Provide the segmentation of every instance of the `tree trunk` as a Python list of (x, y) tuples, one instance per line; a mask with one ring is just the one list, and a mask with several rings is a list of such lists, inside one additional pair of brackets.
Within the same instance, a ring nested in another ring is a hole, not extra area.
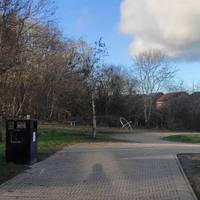
[(150, 122), (150, 120), (152, 112), (152, 105), (153, 107), (152, 103), (153, 105), (152, 98), (149, 99), (149, 103), (148, 116), (148, 122)]
[(0, 142), (5, 142), (5, 121), (3, 117), (4, 116), (0, 116)]
[(15, 115), (14, 116), (18, 117), (18, 116), (21, 111), (26, 99), (26, 93), (23, 97), (23, 98), (22, 102), (21, 102), (19, 107)]
[(92, 113), (93, 127), (93, 138), (96, 138), (96, 115), (95, 104), (94, 93), (92, 93)]
[(148, 124), (148, 122), (147, 109), (148, 109), (147, 100), (145, 96), (144, 103), (144, 114), (145, 122), (145, 126), (149, 125)]
[(150, 96), (149, 98), (145, 97), (144, 102), (144, 111), (145, 125), (147, 128), (150, 124), (150, 122), (152, 111), (152, 105), (153, 107), (152, 103), (152, 99)]
[(53, 115), (54, 109), (54, 102), (52, 102), (51, 109), (48, 119), (49, 120), (51, 120)]

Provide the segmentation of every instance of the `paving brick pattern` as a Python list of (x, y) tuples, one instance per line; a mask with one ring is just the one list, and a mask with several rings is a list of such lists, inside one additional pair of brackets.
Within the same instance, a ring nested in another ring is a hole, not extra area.
[(200, 149), (198, 145), (191, 146), (187, 145), (183, 146), (179, 146), (176, 144), (153, 144), (143, 143), (139, 144), (129, 143), (114, 144), (110, 143), (108, 144), (103, 144), (77, 145), (67, 148), (44, 161), (36, 164), (29, 170), (0, 186), (0, 200), (89, 200), (194, 200), (196, 198), (190, 186), (181, 171), (176, 158), (175, 153), (180, 152), (200, 152)]

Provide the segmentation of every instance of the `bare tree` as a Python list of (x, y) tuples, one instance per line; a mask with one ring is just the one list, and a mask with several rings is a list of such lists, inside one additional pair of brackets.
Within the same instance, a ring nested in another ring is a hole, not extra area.
[(147, 126), (150, 120), (152, 111), (154, 94), (158, 92), (164, 87), (166, 83), (172, 79), (174, 77), (175, 71), (168, 63), (168, 59), (166, 55), (161, 51), (159, 50), (154, 49), (140, 53), (135, 59), (136, 63), (136, 72), (139, 85), (139, 89), (143, 96), (144, 102), (144, 115), (145, 123)]
[[(17, 68), (17, 70), (22, 72), (22, 73), (17, 73), (20, 77), (23, 73), (22, 70), (26, 71), (29, 66), (30, 61), (33, 59), (32, 49), (33, 50), (33, 30), (35, 28), (43, 25), (50, 20), (49, 16), (53, 13), (53, 9), (52, 5), (51, 0), (0, 0), (0, 82), (4, 82), (0, 89), (4, 91), (6, 83), (12, 85), (8, 81), (8, 73), (6, 76), (5, 73), (10, 70), (11, 73), (13, 72), (10, 68)], [(18, 115), (21, 111), (24, 104), (27, 98), (27, 91), (21, 89), (22, 92), (18, 96), (22, 95), (22, 98), (17, 98), (13, 95), (12, 105), (7, 102), (6, 106), (3, 106), (6, 111), (7, 108)], [(0, 100), (0, 105), (4, 101), (6, 94), (2, 93)], [(15, 77), (11, 74), (9, 74), (9, 77)], [(3, 116), (3, 112), (1, 111), (0, 115)], [(20, 85), (24, 88), (24, 83)], [(18, 103), (18, 108), (13, 105), (17, 105)], [(36, 40), (35, 36), (34, 40)], [(1, 140), (1, 133), (0, 138)]]
[(4, 73), (7, 70), (18, 65), (21, 65), (23, 61), (23, 57), (22, 53), (27, 50), (27, 45), (29, 46), (31, 45), (30, 40), (27, 39), (30, 34), (32, 29), (42, 23), (46, 22), (50, 19), (49, 17), (54, 11), (51, 0), (0, 0), (0, 74)]
[(102, 68), (103, 64), (102, 61), (105, 56), (107, 56), (108, 52), (107, 52), (105, 43), (101, 37), (99, 40), (95, 42), (95, 46), (93, 48), (89, 48), (87, 52), (88, 52), (88, 55), (85, 60), (85, 64), (87, 67), (85, 68), (89, 69), (90, 72), (88, 78), (89, 83), (91, 92), (91, 96), (92, 112), (92, 116), (93, 134), (93, 138), (96, 138), (96, 117), (95, 98), (97, 90), (97, 86), (99, 82), (101, 76)]

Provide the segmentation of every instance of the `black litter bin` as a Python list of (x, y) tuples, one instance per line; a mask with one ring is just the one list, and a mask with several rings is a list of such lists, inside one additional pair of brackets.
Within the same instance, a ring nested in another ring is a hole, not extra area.
[(7, 120), (6, 123), (6, 161), (9, 162), (13, 162), (19, 164), (32, 164), (36, 162), (37, 160), (37, 120)]

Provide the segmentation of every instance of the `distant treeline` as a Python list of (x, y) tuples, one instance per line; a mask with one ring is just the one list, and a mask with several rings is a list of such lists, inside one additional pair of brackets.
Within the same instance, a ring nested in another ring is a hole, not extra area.
[[(184, 92), (177, 92), (175, 93), (171, 93), (163, 95), (159, 93), (153, 97), (153, 105), (151, 117), (149, 123), (146, 125), (150, 128), (165, 128), (173, 130), (180, 130), (200, 131), (200, 93), (198, 92), (189, 95), (188, 93)], [(102, 113), (102, 105), (98, 103), (99, 108), (98, 113), (100, 113), (99, 122), (105, 125), (115, 126), (119, 126), (119, 117), (123, 116), (130, 120), (134, 123), (137, 121), (139, 126), (145, 126), (144, 111), (144, 95), (135, 94), (127, 95), (115, 96), (108, 107), (108, 111), (110, 108), (110, 113)], [(158, 107), (158, 104), (162, 102), (162, 106)], [(101, 101), (101, 99), (98, 99), (97, 102)]]

